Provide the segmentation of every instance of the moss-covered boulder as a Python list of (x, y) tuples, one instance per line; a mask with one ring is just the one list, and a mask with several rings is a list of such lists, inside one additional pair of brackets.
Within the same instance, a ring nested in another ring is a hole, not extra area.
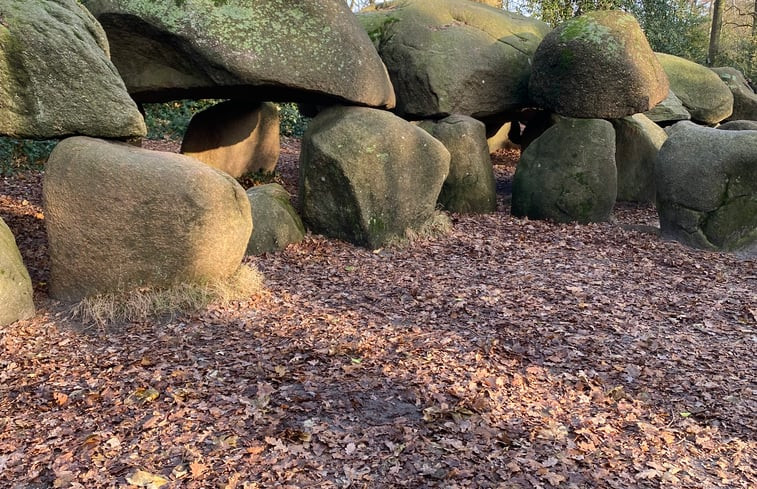
[(574, 222), (584, 223), (604, 221), (608, 219), (612, 211), (617, 195), (617, 173), (615, 165), (615, 137), (612, 124), (604, 120), (592, 119), (574, 119), (562, 118), (528, 146), (524, 152), (517, 167), (513, 182), (512, 213), (516, 216), (550, 220), (558, 222)]
[(454, 113), (485, 119), (528, 104), (527, 86), (530, 73), (530, 59), (549, 27), (541, 22), (484, 5), (462, 0), (414, 0), (408, 1), (386, 2), (373, 11), (362, 13), (358, 16), (376, 45), (389, 71), (397, 96), (397, 113), (409, 119), (426, 119), (443, 117)]
[(26, 319), (34, 315), (33, 293), (31, 280), (16, 244), (15, 239), (11, 231), (2, 219), (0, 219), (0, 327), (22, 319)]
[(668, 96), (668, 81), (635, 17), (620, 11), (594, 11), (566, 21), (546, 36), (534, 55), (533, 70), (529, 85), (530, 97), (539, 105), (563, 116), (593, 118), (619, 118), (648, 110)]
[(290, 202), (290, 195), (281, 185), (274, 183), (253, 187), (246, 191), (252, 209), (253, 231), (247, 246), (246, 254), (257, 255), (268, 252), (284, 249), (287, 245), (300, 242), (304, 238), (305, 232), (304, 225)]
[(728, 67), (711, 68), (719, 76), (732, 92), (734, 98), (733, 105), (733, 111), (728, 120), (748, 120), (757, 121), (757, 95), (752, 88), (744, 76), (738, 69)]
[(699, 126), (689, 122), (681, 122), (672, 127), (668, 139), (659, 152), (656, 164), (657, 201), (661, 231), (663, 236), (697, 248), (731, 250), (757, 254), (757, 131), (727, 131)]
[(444, 183), (437, 202), (448, 211), (462, 213), (488, 213), (496, 210), (496, 184), (487, 142), (484, 124), (468, 116), (453, 115), (436, 122), (432, 121), (423, 121), (418, 125), (444, 144), (451, 156), (448, 175)]
[(617, 172), (617, 200), (631, 202), (655, 202), (654, 168), (655, 161), (660, 148), (667, 138), (665, 131), (659, 126), (642, 114), (635, 115), (611, 121), (615, 130), (616, 151), (615, 156)]
[(381, 247), (394, 240), (404, 238), (408, 230), (417, 231), (433, 216), (440, 191), (449, 171), (450, 154), (443, 144), (418, 127), (388, 112), (373, 109), (352, 107), (333, 107), (321, 113), (311, 121), (303, 138), (299, 171), (299, 199), (305, 224), (315, 232), (371, 248)]
[(18, 138), (55, 138), (78, 134), (112, 138), (141, 137), (146, 131), (144, 121), (135, 104), (129, 96), (122, 80), (109, 58), (108, 42), (100, 25), (76, 0), (3, 0), (0, 4), (0, 134)]
[(263, 100), (292, 100), (323, 104), (341, 102), (387, 108), (394, 107), (394, 93), (385, 68), (370, 40), (343, 0), (299, 1), (281, 0), (98, 0), (82, 0), (106, 29), (111, 46), (113, 59), (133, 97), (139, 101), (163, 101), (181, 98), (218, 98), (253, 97)]
[(693, 121), (713, 125), (726, 119), (733, 113), (733, 95), (728, 87), (714, 71), (700, 64), (672, 55), (660, 53), (655, 53), (670, 80), (670, 88), (682, 102), (690, 114)]
[(212, 106), (196, 114), (192, 117), (182, 140), (181, 153), (199, 160), (236, 178), (248, 173), (264, 172), (269, 173), (275, 170), (280, 151), (279, 114), (275, 104), (244, 100), (230, 100)]
[(60, 300), (75, 301), (87, 296), (146, 287), (161, 289), (184, 283), (204, 284), (229, 277), (239, 268), (250, 236), (252, 220), (249, 201), (242, 187), (229, 175), (187, 156), (147, 150), (124, 144), (83, 137), (65, 139), (55, 147), (47, 163), (43, 188), (43, 198), (51, 261), (50, 295)]

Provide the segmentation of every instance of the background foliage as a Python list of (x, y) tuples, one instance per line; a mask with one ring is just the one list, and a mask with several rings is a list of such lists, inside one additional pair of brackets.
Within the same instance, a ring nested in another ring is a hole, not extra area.
[[(145, 118), (148, 129), (148, 139), (154, 139), (163, 138), (177, 140), (181, 140), (192, 116), (196, 113), (221, 101), (207, 98), (206, 100), (182, 100), (156, 104), (144, 104)], [(301, 115), (296, 104), (292, 103), (279, 103), (280, 127), (281, 134), (285, 136), (302, 136), (309, 120)]]
[(8, 176), (20, 172), (31, 170), (41, 170), (44, 163), (57, 142), (56, 140), (47, 140), (39, 141), (24, 139), (15, 139), (7, 137), (0, 137), (0, 176)]
[[(192, 117), (196, 113), (219, 102), (219, 100), (206, 99), (204, 100), (183, 100), (161, 103), (144, 105), (146, 123), (148, 130), (147, 139), (160, 139), (181, 140)], [(6, 176), (29, 170), (41, 170), (50, 153), (57, 143), (57, 140), (34, 140), (0, 137), (0, 176)], [(300, 115), (297, 104), (291, 103), (278, 103), (280, 118), (280, 131), (282, 136), (297, 137), (302, 137), (310, 119)]]

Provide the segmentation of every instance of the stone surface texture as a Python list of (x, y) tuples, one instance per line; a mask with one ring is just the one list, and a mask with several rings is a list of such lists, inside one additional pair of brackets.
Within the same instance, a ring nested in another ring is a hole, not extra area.
[(691, 119), (691, 115), (680, 100), (671, 89), (669, 91), (668, 96), (662, 101), (651, 109), (642, 113), (651, 120), (658, 123), (673, 122)]
[(662, 236), (697, 248), (729, 250), (757, 254), (757, 131), (728, 131), (699, 126), (689, 122), (680, 122), (671, 128), (668, 139), (659, 152), (656, 165), (657, 202)]
[(549, 30), (547, 25), (538, 21), (480, 4), (461, 0), (414, 0), (408, 1), (385, 2), (374, 10), (363, 12), (358, 16), (375, 44), (387, 67), (397, 95), (397, 114), (409, 119), (423, 119), (438, 118), (453, 114), (461, 114), (483, 119), (510, 111), (528, 104), (528, 80), (531, 69), (531, 58), (538, 45)]
[(635, 17), (620, 11), (595, 11), (567, 20), (547, 35), (534, 54), (532, 75), (529, 84), (529, 94), (536, 104), (564, 116), (588, 118), (619, 118), (648, 110), (667, 97), (669, 88), (668, 81)]
[(450, 155), (443, 144), (418, 127), (388, 112), (373, 109), (352, 107), (333, 107), (319, 114), (310, 124), (303, 139), (300, 158), (299, 197), (304, 223), (315, 232), (374, 249), (381, 247), (394, 240), (404, 238), (408, 230), (417, 230), (432, 218), (438, 197), (449, 170)]
[(248, 173), (272, 173), (275, 169), (280, 152), (279, 115), (276, 104), (242, 100), (230, 100), (213, 106), (195, 114), (192, 118), (182, 140), (181, 153), (199, 160), (236, 178)]
[(0, 134), (16, 138), (48, 139), (74, 135), (86, 135), (110, 138), (128, 138), (144, 136), (146, 131), (144, 120), (129, 95), (119, 74), (110, 60), (108, 42), (104, 32), (93, 16), (75, 0), (3, 0), (0, 4)]
[(453, 115), (436, 122), (432, 121), (423, 121), (418, 125), (444, 144), (451, 156), (448, 176), (445, 181), (437, 202), (446, 210), (459, 213), (488, 213), (496, 211), (496, 184), (487, 142), (484, 124), (468, 116)]
[(667, 138), (665, 131), (659, 126), (642, 114), (635, 115), (611, 121), (615, 130), (616, 151), (615, 156), (618, 183), (617, 200), (631, 202), (654, 202), (656, 194), (654, 176), (654, 164), (660, 148)]
[(253, 187), (246, 191), (252, 209), (253, 231), (248, 244), (246, 254), (251, 255), (258, 255), (263, 253), (281, 250), (291, 243), (298, 243), (304, 238), (305, 229), (301, 219), (291, 204), (289, 194), (280, 184), (274, 183)]
[(65, 139), (55, 147), (48, 161), (43, 183), (43, 198), (51, 261), (50, 296), (64, 301), (76, 301), (88, 296), (143, 287), (160, 288), (183, 283), (203, 283), (227, 278), (238, 269), (250, 236), (252, 220), (249, 202), (243, 189), (232, 177), (184, 155), (146, 150), (129, 145), (82, 137)]
[(576, 119), (562, 118), (533, 141), (523, 153), (517, 167), (513, 183), (512, 212), (515, 216), (549, 220), (557, 222), (573, 222), (584, 223), (606, 221), (611, 213), (617, 196), (617, 173), (615, 165), (615, 137), (612, 125), (608, 121), (596, 119)]
[(22, 319), (27, 319), (35, 315), (35, 308), (33, 302), (33, 294), (32, 283), (19, 251), (14, 237), (11, 231), (2, 219), (0, 219), (0, 327)]
[(711, 68), (730, 89), (734, 97), (733, 106), (733, 111), (728, 120), (748, 120), (757, 121), (757, 95), (741, 72), (735, 68), (727, 67)]
[(370, 40), (343, 0), (296, 1), (286, 0), (182, 0), (83, 0), (84, 5), (89, 8), (105, 28), (111, 45), (113, 60), (121, 73), (132, 96), (138, 101), (155, 102), (184, 98), (234, 98), (255, 97), (261, 100), (305, 101), (315, 103), (344, 103), (389, 108), (394, 107), (394, 93), (385, 68)]
[(670, 87), (691, 115), (692, 120), (703, 124), (714, 125), (726, 119), (733, 113), (733, 94), (726, 84), (711, 69), (691, 61), (675, 56), (656, 52), (657, 57), (662, 65), (670, 81)]

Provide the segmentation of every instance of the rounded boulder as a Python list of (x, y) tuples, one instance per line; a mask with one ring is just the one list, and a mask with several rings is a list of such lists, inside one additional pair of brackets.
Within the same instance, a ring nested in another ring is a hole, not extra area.
[(85, 135), (109, 138), (128, 138), (145, 136), (146, 131), (145, 123), (134, 102), (130, 97), (118, 72), (111, 62), (108, 41), (102, 28), (87, 10), (76, 0), (4, 0), (0, 8), (0, 134), (16, 138), (49, 139), (73, 135)]
[(672, 55), (660, 53), (655, 53), (670, 80), (670, 88), (681, 101), (690, 114), (693, 121), (710, 125), (717, 124), (732, 115), (734, 98), (731, 91), (715, 72), (700, 64)]
[(451, 156), (449, 171), (438, 199), (439, 204), (448, 211), (462, 213), (488, 213), (496, 211), (496, 183), (487, 142), (484, 124), (468, 116), (454, 115), (438, 121), (423, 121), (418, 125), (444, 144)]
[(109, 36), (114, 63), (123, 77), (130, 94), (139, 102), (158, 102), (183, 98), (241, 98), (253, 96), (263, 100), (287, 100), (323, 104), (345, 103), (387, 108), (394, 107), (394, 92), (386, 70), (369, 38), (343, 0), (296, 1), (284, 0), (82, 0), (98, 19)]
[(560, 25), (546, 36), (534, 54), (533, 69), (529, 84), (529, 93), (534, 102), (544, 108), (567, 117), (594, 118), (619, 118), (648, 110), (667, 97), (669, 87), (667, 78), (638, 23), (632, 15), (619, 11), (594, 11), (571, 19)]
[(0, 219), (0, 327), (22, 319), (26, 319), (33, 316), (35, 312), (33, 301), (33, 292), (31, 280), (27, 270), (24, 265), (13, 235), (11, 231), (2, 219)]
[(250, 205), (244, 190), (231, 176), (186, 156), (147, 150), (124, 144), (83, 137), (65, 139), (55, 147), (47, 163), (43, 187), (43, 199), (51, 260), (51, 296), (61, 300), (76, 301), (88, 296), (143, 287), (161, 288), (183, 283), (205, 283), (231, 276), (240, 266), (252, 229)]
[(194, 158), (225, 172), (236, 178), (248, 173), (272, 173), (275, 169), (280, 152), (279, 113), (275, 104), (244, 100), (231, 100), (217, 104), (197, 113), (192, 117), (182, 140), (181, 153)]
[(584, 223), (606, 221), (612, 212), (617, 194), (617, 172), (615, 164), (615, 136), (612, 124), (608, 121), (596, 119), (576, 119), (560, 118), (557, 122), (531, 143), (523, 153), (517, 167), (513, 182), (512, 213), (517, 216), (561, 222), (575, 222)]
[(743, 130), (730, 131), (704, 127), (688, 122), (681, 122), (671, 127), (667, 140), (658, 154), (655, 169), (658, 209), (661, 231), (663, 236), (697, 248), (742, 251), (757, 253), (757, 131)]
[(409, 119), (439, 118), (454, 114), (468, 115), (478, 119), (486, 119), (528, 105), (528, 80), (531, 70), (530, 58), (543, 38), (550, 29), (545, 23), (503, 10), (464, 0), (412, 0), (378, 5), (375, 10), (361, 13), (358, 17), (373, 40), (388, 70), (397, 95), (397, 114)]
[(321, 113), (311, 121), (303, 138), (299, 171), (299, 199), (305, 224), (315, 232), (374, 249), (381, 247), (396, 239), (403, 239), (408, 231), (418, 230), (433, 216), (440, 191), (449, 171), (450, 155), (444, 145), (423, 130), (391, 113), (374, 109), (351, 107), (333, 107)]

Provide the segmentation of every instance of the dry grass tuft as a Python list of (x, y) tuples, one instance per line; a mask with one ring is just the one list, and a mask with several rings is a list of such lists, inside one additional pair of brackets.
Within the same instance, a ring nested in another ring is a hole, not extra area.
[(418, 229), (406, 229), (404, 237), (398, 237), (393, 239), (388, 243), (388, 247), (400, 248), (411, 245), (418, 241), (436, 239), (450, 234), (453, 228), (451, 220), (447, 214), (437, 209), (430, 218)]
[(104, 326), (111, 323), (140, 321), (153, 317), (196, 311), (213, 303), (226, 304), (232, 301), (245, 299), (260, 292), (263, 287), (263, 278), (259, 271), (249, 265), (243, 265), (228, 279), (203, 284), (191, 283), (184, 283), (163, 289), (140, 288), (129, 291), (110, 293), (85, 298), (71, 309), (72, 316), (86, 323), (93, 323), (99, 326)]

